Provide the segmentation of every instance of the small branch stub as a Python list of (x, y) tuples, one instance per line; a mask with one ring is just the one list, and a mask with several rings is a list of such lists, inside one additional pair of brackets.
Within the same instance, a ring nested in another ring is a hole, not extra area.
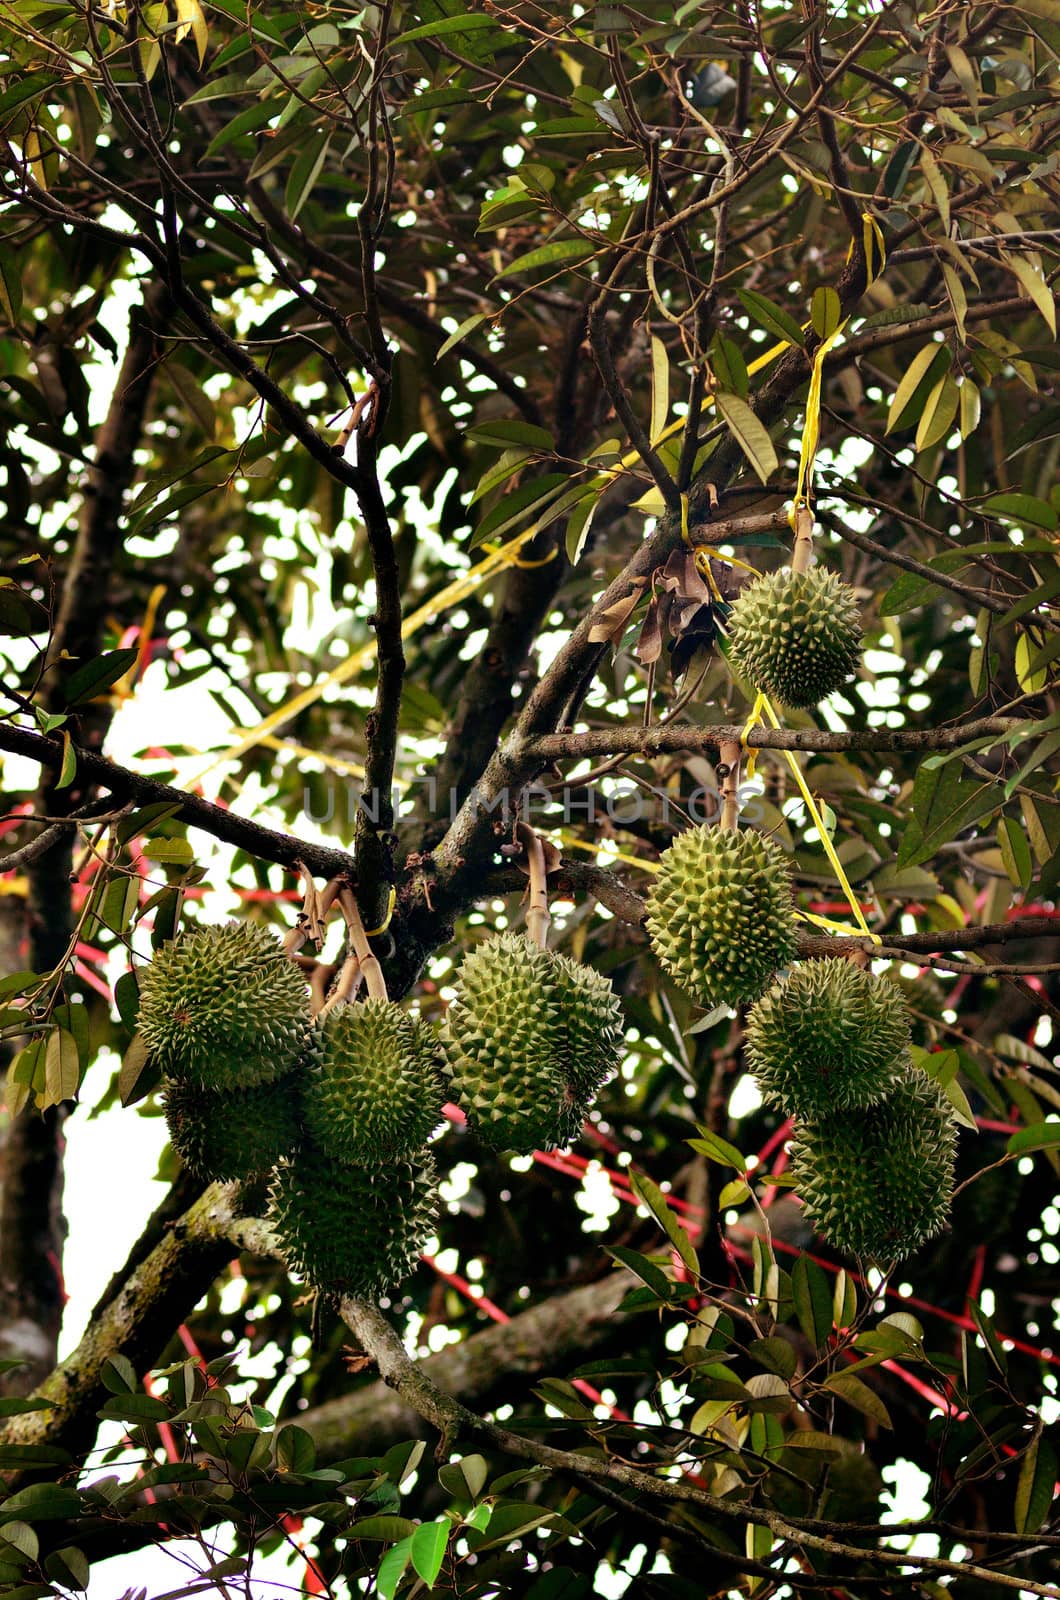
[(347, 927), (351, 944), (365, 982), (369, 997), (385, 1000), (389, 999), (381, 965), (370, 947), (353, 890), (345, 887), (339, 890), (338, 899)]
[(721, 829), (731, 831), (737, 828), (739, 809), (738, 793), (742, 748), (739, 742), (724, 741), (720, 746), (717, 771), (720, 782), (721, 810), (719, 825)]
[(794, 512), (794, 526), (795, 538), (791, 562), (791, 571), (797, 574), (806, 572), (811, 564), (813, 556), (813, 533), (814, 525), (813, 516), (808, 506), (800, 504)]
[(541, 949), (546, 948), (551, 918), (548, 905), (547, 878), (549, 867), (543, 842), (532, 828), (526, 823), (519, 823), (515, 834), (525, 848), (529, 881), (529, 903), (526, 918), (529, 936)]

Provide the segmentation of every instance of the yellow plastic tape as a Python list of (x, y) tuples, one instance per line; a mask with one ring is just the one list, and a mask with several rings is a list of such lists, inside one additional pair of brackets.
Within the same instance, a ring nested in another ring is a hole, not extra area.
[[(858, 932), (873, 939), (877, 944), (882, 942), (879, 935), (872, 933), (865, 921), (859, 902), (853, 891), (827, 831), (822, 817), (793, 752), (787, 749), (783, 753), (792, 772), (830, 863), (854, 916)], [(775, 729), (779, 729), (782, 725), (768, 697), (762, 693), (759, 697), (762, 709)]]
[(814, 354), (807, 400), (795, 496), (789, 519), (793, 527), (800, 507), (809, 505), (812, 495), (812, 471), (820, 435), (821, 396), (824, 358), (847, 327), (845, 319), (818, 346)]

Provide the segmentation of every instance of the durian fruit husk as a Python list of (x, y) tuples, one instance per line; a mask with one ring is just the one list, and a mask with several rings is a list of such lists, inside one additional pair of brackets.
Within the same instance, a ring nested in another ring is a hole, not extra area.
[(887, 977), (875, 975), (844, 958), (828, 957), (797, 964), (756, 1002), (746, 1017), (747, 1060), (765, 1099), (786, 1114), (810, 1120), (877, 1103), (894, 1088), (905, 1070), (911, 1030), (904, 998)]
[(737, 1005), (758, 999), (780, 967), (785, 967), (796, 955), (796, 923), (788, 861), (779, 845), (751, 829), (725, 829), (703, 826), (685, 830), (660, 858), (659, 869), (648, 895), (647, 927), (656, 956), (673, 980), (702, 1006)]
[(302, 1135), (299, 1073), (292, 1073), (281, 1079), (243, 1089), (204, 1090), (195, 1085), (166, 1079), (164, 1086), (163, 1106), (170, 1139), (178, 1156), (191, 1171), (208, 1180), (248, 1180), (268, 1172), (280, 1160), (294, 1150)]
[(731, 654), (737, 668), (757, 688), (789, 708), (810, 709), (849, 680), (859, 663), (863, 636), (860, 609), (852, 589), (828, 569), (814, 565), (801, 573), (786, 568), (756, 578), (737, 595), (727, 622)]
[(432, 1234), (437, 1212), (437, 1171), (430, 1151), (421, 1151), (414, 1162), (395, 1162), (383, 1168), (368, 1168), (331, 1160), (309, 1142), (277, 1167), (270, 1190), (268, 1218), (289, 1269), (328, 1296), (376, 1297), (397, 1288), (413, 1267)]
[(940, 1233), (946, 1227), (953, 1189), (956, 1128), (951, 1106), (936, 1082), (909, 1061), (902, 1078), (888, 1098), (867, 1109), (834, 1114), (827, 1119), (799, 1124), (791, 1155), (791, 1173), (810, 1220), (822, 1238), (841, 1251), (883, 1263), (897, 1261)]
[(482, 943), (465, 958), (457, 978), (458, 999), (450, 1006), (443, 1037), (450, 1091), (481, 1141), (489, 1148), (527, 1154), (571, 1143), (584, 1121), (593, 1097), (620, 1060), (622, 1035), (619, 1003), (606, 978), (544, 949), (525, 935), (504, 932)]
[(431, 1030), (408, 1015), (398, 1004), (371, 997), (359, 1003), (335, 1005), (313, 1028), (304, 1092), (306, 1125), (320, 1152), (334, 1160), (366, 1165), (413, 1159), (441, 1119), (442, 1094), (439, 1050)]
[(278, 939), (266, 928), (248, 922), (190, 930), (162, 947), (140, 975), (139, 1027), (147, 1046), (166, 1078), (212, 1091), (243, 1089), (281, 1079), (296, 1066), (304, 1050), (310, 1021), (307, 985), (299, 969), (287, 958)]

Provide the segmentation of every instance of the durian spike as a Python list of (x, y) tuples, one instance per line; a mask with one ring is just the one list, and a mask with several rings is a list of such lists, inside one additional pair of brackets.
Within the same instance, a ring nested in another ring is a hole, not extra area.
[(721, 810), (719, 824), (721, 830), (735, 830), (738, 824), (739, 806), (738, 793), (742, 747), (738, 741), (724, 741), (720, 743), (717, 771), (720, 781)]
[(547, 868), (542, 841), (529, 825), (521, 822), (517, 825), (516, 834), (525, 847), (529, 874), (529, 904), (526, 916), (528, 935), (537, 946), (543, 949), (547, 947), (547, 938), (551, 920), (548, 904), (547, 887)]
[(338, 899), (347, 927), (350, 941), (364, 977), (369, 997), (384, 1000), (389, 999), (383, 972), (378, 959), (371, 950), (354, 893), (347, 886), (338, 890)]
[(800, 504), (794, 513), (794, 526), (795, 538), (791, 562), (792, 573), (804, 573), (810, 567), (813, 555), (813, 516), (808, 506)]

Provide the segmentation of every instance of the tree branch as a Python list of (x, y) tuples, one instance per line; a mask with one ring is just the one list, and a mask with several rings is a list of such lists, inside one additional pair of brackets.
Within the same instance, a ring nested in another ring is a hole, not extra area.
[[(316, 877), (354, 879), (354, 860), (347, 852), (317, 845), (246, 820), (225, 808), (153, 778), (137, 774), (94, 753), (75, 746), (79, 778), (102, 787), (118, 800), (132, 800), (142, 804), (163, 801), (176, 807), (179, 819), (219, 840), (237, 846), (262, 859), (296, 871), (301, 860)], [(21, 727), (0, 723), (0, 749), (30, 758), (53, 772), (62, 769), (63, 749), (61, 742)]]
[[(693, 724), (665, 724), (643, 727), (621, 726), (565, 733), (543, 734), (527, 740), (519, 753), (542, 764), (568, 759), (591, 759), (619, 754), (653, 756), (665, 753), (717, 751), (726, 742), (740, 741), (743, 730), (739, 725), (698, 727)], [(749, 748), (827, 752), (860, 750), (889, 753), (955, 749), (966, 743), (991, 734), (1000, 737), (1022, 725), (1019, 718), (986, 717), (950, 728), (920, 729), (876, 729), (845, 731), (756, 727), (747, 733), (745, 742)]]
[[(508, 1455), (540, 1465), (580, 1484), (591, 1494), (597, 1484), (633, 1490), (640, 1501), (683, 1505), (729, 1523), (768, 1527), (776, 1538), (857, 1562), (961, 1576), (973, 1576), (1007, 1588), (1048, 1597), (1056, 1595), (1054, 1587), (967, 1563), (842, 1543), (839, 1536), (848, 1533), (848, 1524), (784, 1516), (773, 1511), (705, 1493), (685, 1478), (656, 1477), (613, 1458), (559, 1450), (487, 1421), (438, 1387), (427, 1372), (410, 1358), (394, 1330), (376, 1307), (348, 1297), (340, 1304), (343, 1319), (376, 1361), (383, 1380), (442, 1435), (436, 1457), (446, 1460), (458, 1440), (470, 1439)], [(808, 1579), (785, 1571), (783, 1579), (797, 1589), (835, 1586), (834, 1576)], [(741, 1570), (779, 1576), (776, 1568), (748, 1561), (740, 1563)], [(704, 1536), (700, 1547), (714, 1555), (716, 1546)], [(874, 1531), (881, 1539), (889, 1530), (882, 1527)]]

